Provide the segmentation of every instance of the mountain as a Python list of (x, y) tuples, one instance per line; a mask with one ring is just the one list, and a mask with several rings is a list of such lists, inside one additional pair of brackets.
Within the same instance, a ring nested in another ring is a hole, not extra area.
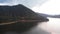
[(60, 18), (60, 15), (51, 15), (40, 13), (36, 13), (44, 17), (49, 17), (56, 18)]
[[(24, 5), (18, 4), (20, 5), (9, 6), (5, 5), (7, 6), (0, 6), (0, 32), (3, 33), (10, 31), (17, 32), (21, 32), (19, 33), (24, 32), (37, 25), (39, 21), (41, 24), (41, 22), (48, 21), (48, 19), (47, 18), (40, 15), (36, 13), (30, 9), (24, 6)], [(16, 21), (18, 22), (15, 22)], [(12, 23), (13, 22), (15, 23)]]
[[(25, 6), (20, 4), (19, 5), (9, 6), (7, 4), (6, 6), (0, 6), (0, 21), (6, 22), (5, 21), (15, 21), (19, 19), (22, 19), (22, 17), (28, 17), (26, 19), (34, 19), (35, 20), (47, 21), (48, 19), (46, 19), (46, 18), (40, 15), (36, 14), (35, 12), (26, 7)], [(25, 19), (25, 18), (24, 19)]]

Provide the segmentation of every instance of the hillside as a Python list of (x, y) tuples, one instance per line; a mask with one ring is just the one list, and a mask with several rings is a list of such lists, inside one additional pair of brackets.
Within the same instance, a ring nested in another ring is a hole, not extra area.
[(49, 19), (46, 19), (46, 18), (35, 13), (35, 12), (28, 8), (23, 5), (19, 4), (19, 5), (10, 6), (6, 5), (4, 6), (0, 6), (0, 22), (4, 22), (15, 21), (21, 19), (19, 20), (25, 19), (25, 20), (27, 19), (30, 20), (28, 19), (33, 20), (38, 20), (43, 21), (47, 21)]
[(56, 18), (60, 18), (60, 14), (58, 15), (52, 15), (40, 13), (36, 13), (44, 17), (49, 17)]
[[(46, 21), (48, 21), (48, 19), (40, 15), (39, 15), (30, 9), (24, 6), (24, 5), (18, 4), (20, 5), (8, 6), (0, 6), (0, 32), (3, 34), (7, 33), (5, 32), (11, 32), (9, 31), (14, 32), (20, 33), (30, 30), (30, 28), (34, 27), (35, 26), (39, 23)], [(16, 21), (18, 22), (15, 22)]]

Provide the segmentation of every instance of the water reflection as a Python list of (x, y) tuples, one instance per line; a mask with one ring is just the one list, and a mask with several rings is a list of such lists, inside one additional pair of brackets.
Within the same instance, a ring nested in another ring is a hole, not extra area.
[(60, 34), (60, 18), (52, 18), (48, 17), (49, 21), (50, 22), (45, 23), (47, 22), (41, 24), (41, 25), (38, 26), (45, 30), (49, 32), (51, 32), (51, 34)]

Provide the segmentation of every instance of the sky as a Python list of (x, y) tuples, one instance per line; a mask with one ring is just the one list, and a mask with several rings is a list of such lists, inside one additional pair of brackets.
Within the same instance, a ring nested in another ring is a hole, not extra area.
[(52, 15), (59, 15), (60, 13), (60, 0), (0, 0), (0, 5), (11, 5), (22, 4), (36, 12), (47, 14)]
[(8, 0), (3, 1), (5, 0), (0, 0), (0, 3), (4, 3), (6, 1)]
[(34, 7), (33, 8), (34, 11), (36, 12), (43, 13), (51, 15), (60, 15), (60, 0), (48, 0), (48, 1), (44, 3), (40, 6), (39, 5)]
[(47, 1), (45, 0), (0, 0), (0, 3), (6, 4), (10, 5), (9, 4), (11, 5), (22, 4), (28, 7), (29, 8), (33, 7), (33, 6), (42, 4), (44, 1)]

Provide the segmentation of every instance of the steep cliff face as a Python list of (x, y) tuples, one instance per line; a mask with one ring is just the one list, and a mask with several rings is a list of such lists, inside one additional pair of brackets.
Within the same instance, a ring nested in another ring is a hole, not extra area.
[[(28, 8), (20, 4), (19, 5), (11, 6), (0, 6), (0, 28), (1, 26), (0, 31), (2, 32), (13, 31), (19, 32), (23, 32), (28, 30), (34, 26), (36, 26), (38, 22), (41, 22), (48, 21), (48, 19), (43, 17), (44, 16), (41, 16), (37, 14)], [(12, 23), (10, 22), (14, 22), (13, 24), (9, 24), (7, 23)], [(21, 22), (21, 20), (22, 20), (22, 21)], [(18, 22), (15, 22), (16, 21)], [(6, 23), (8, 24), (5, 24)], [(2, 24), (3, 25), (1, 25), (1, 24)]]

